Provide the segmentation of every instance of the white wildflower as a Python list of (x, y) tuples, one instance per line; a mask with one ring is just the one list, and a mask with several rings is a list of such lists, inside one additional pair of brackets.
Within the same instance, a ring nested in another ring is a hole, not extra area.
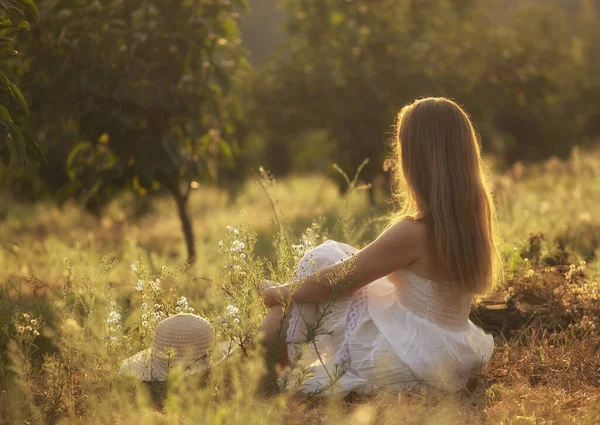
[(121, 314), (115, 311), (111, 311), (108, 316), (107, 320), (107, 324), (112, 327), (113, 326), (117, 327), (116, 326), (120, 325), (121, 318)]
[(292, 247), (298, 254), (300, 254), (304, 252), (305, 248), (303, 244), (293, 244)]
[(161, 283), (160, 279), (157, 278), (156, 280), (150, 282), (151, 286), (153, 290), (157, 291), (161, 289)]
[(231, 251), (234, 252), (239, 252), (243, 250), (245, 246), (244, 242), (243, 242), (239, 240), (234, 240), (232, 244)]
[(176, 311), (179, 311), (177, 308), (185, 312), (189, 311), (189, 305), (186, 297), (185, 296), (181, 296), (178, 300), (177, 302), (178, 308), (177, 306)]

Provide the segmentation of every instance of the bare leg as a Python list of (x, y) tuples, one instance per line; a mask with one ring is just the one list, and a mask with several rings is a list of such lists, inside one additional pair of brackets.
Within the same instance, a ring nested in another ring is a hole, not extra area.
[(275, 306), (270, 309), (265, 318), (259, 331), (261, 335), (261, 345), (265, 348), (266, 360), (272, 364), (279, 363), (283, 365), (287, 365), (287, 351), (286, 336), (289, 323), (289, 308), (284, 316), (283, 306)]
[(268, 392), (274, 391), (276, 386), (275, 384), (277, 377), (276, 364), (286, 365), (288, 360), (287, 355), (287, 351), (286, 336), (289, 323), (289, 310), (284, 314), (283, 306), (275, 306), (270, 309), (265, 318), (259, 331), (261, 345), (264, 347), (265, 357), (267, 372), (264, 383)]

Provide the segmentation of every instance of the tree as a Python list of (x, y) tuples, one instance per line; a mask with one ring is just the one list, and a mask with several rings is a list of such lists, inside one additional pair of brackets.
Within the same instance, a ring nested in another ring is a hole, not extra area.
[(281, 160), (291, 138), (309, 129), (325, 129), (336, 144), (335, 159), (345, 170), (355, 169), (368, 157), (371, 161), (361, 175), (370, 183), (381, 171), (381, 165), (385, 155), (385, 140), (392, 133), (395, 116), (403, 105), (419, 96), (446, 95), (465, 99), (476, 93), (483, 67), (485, 52), (481, 47), (488, 36), (487, 21), (472, 1), (424, 0), (313, 0), (291, 1), (283, 2), (288, 17), (287, 28), (289, 38), (267, 65), (261, 76), (256, 93), (269, 133), (269, 152), (273, 171), (280, 173), (290, 168), (290, 164)]
[(418, 97), (445, 96), (453, 98), (469, 112), (482, 137), (484, 151), (502, 157), (508, 165), (517, 160), (533, 161), (554, 155), (567, 156), (572, 146), (600, 134), (597, 103), (600, 95), (597, 73), (600, 68), (597, 17), (599, 3), (594, 0), (580, 0), (579, 15), (573, 13), (574, 3), (533, 0), (515, 0), (512, 8), (499, 0), (290, 0), (282, 2), (286, 12), (288, 37), (260, 75), (257, 87), (258, 110), (266, 124), (268, 166), (278, 175), (291, 169), (295, 156), (285, 154), (295, 147), (297, 140), (316, 133), (312, 130), (324, 130), (335, 147), (332, 159), (348, 170), (355, 169), (366, 158), (372, 159), (361, 175), (370, 183), (381, 170), (378, 166), (385, 155), (384, 142), (392, 133), (394, 117), (402, 106)]
[(189, 262), (195, 261), (194, 237), (191, 219), (187, 210), (187, 202), (196, 180), (213, 178), (220, 162), (227, 160), (236, 148), (235, 129), (237, 106), (230, 93), (240, 77), (248, 71), (238, 32), (239, 11), (245, 7), (245, 0), (125, 0), (112, 2), (69, 0), (44, 0), (39, 5), (44, 19), (28, 45), (32, 59), (26, 76), (29, 90), (44, 100), (37, 111), (41, 125), (50, 126), (57, 123), (75, 122), (81, 142), (70, 153), (68, 164), (75, 191), (86, 193), (87, 199), (109, 196), (127, 185), (141, 193), (162, 187), (172, 195), (176, 203), (187, 247)]
[(505, 23), (494, 29), (492, 41), (489, 45), (482, 86), (478, 93), (478, 110), (485, 110), (489, 118), (489, 124), (502, 140), (495, 150), (509, 165), (518, 160), (538, 160), (552, 155), (567, 156), (574, 144), (581, 143), (582, 129), (576, 118), (582, 108), (574, 85), (576, 73), (581, 64), (573, 56), (573, 39), (565, 11), (557, 6), (545, 3), (541, 5), (529, 2), (524, 3), (506, 13)]
[[(35, 162), (43, 161), (44, 159), (37, 142), (19, 126), (19, 118), (28, 113), (27, 103), (20, 89), (6, 76), (5, 72), (0, 71), (0, 158), (5, 166), (10, 166), (12, 154), (8, 142), (12, 142), (12, 146), (17, 158), (18, 163), (23, 167), (28, 158)], [(39, 19), (39, 12), (32, 0), (8, 0), (0, 2), (0, 61), (5, 67), (8, 63), (7, 58), (15, 58), (18, 54), (16, 47), (16, 37), (23, 30), (29, 30), (32, 23), (37, 23)]]
[(594, 0), (580, 0), (579, 5), (579, 11), (575, 25), (577, 30), (574, 43), (572, 64), (577, 66), (578, 72), (576, 83), (576, 90), (577, 94), (569, 106), (580, 112), (574, 123), (584, 126), (586, 135), (593, 139), (597, 139), (600, 134), (600, 112), (598, 108), (600, 101), (600, 82), (597, 77), (600, 72), (600, 32), (598, 28), (599, 21), (600, 3)]

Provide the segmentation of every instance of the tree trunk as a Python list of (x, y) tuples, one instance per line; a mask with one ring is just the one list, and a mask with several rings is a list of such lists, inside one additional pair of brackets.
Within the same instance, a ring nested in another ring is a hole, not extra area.
[(175, 198), (177, 204), (179, 216), (180, 217), (188, 254), (188, 264), (194, 264), (196, 260), (196, 256), (195, 245), (192, 221), (187, 209), (187, 199), (183, 197), (183, 196), (180, 192)]
[(163, 181), (164, 186), (167, 188), (174, 198), (177, 205), (179, 216), (181, 223), (188, 254), (188, 264), (194, 264), (196, 259), (196, 253), (192, 221), (187, 208), (187, 202), (188, 198), (182, 192), (178, 182), (166, 181), (168, 182)]

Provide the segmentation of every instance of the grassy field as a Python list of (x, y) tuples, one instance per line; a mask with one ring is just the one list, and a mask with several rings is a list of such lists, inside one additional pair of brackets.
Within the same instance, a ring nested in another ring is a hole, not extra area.
[[(245, 341), (256, 329), (264, 311), (254, 293), (254, 284), (264, 278), (282, 281), (290, 278), (301, 252), (328, 237), (361, 246), (373, 239), (386, 223), (387, 206), (383, 191), (378, 192), (379, 206), (369, 206), (364, 190), (351, 190), (349, 196), (341, 196), (333, 183), (320, 176), (293, 177), (282, 181), (249, 181), (239, 197), (232, 201), (226, 193), (204, 186), (192, 194), (190, 207), (195, 223), (198, 260), (193, 266), (186, 265), (179, 222), (171, 199), (157, 199), (149, 203), (127, 195), (112, 203), (101, 220), (70, 204), (61, 209), (49, 204), (19, 205), (4, 197), (0, 205), (0, 423), (154, 423), (253, 424), (274, 423), (431, 424), (478, 423), (527, 424), (600, 424), (600, 151), (574, 151), (568, 160), (513, 167), (509, 172), (492, 174), (498, 213), (499, 244), (505, 263), (505, 279), (496, 296), (512, 309), (510, 315), (501, 309), (496, 315), (494, 355), (486, 370), (460, 394), (380, 394), (366, 398), (350, 397), (341, 401), (316, 399), (287, 392), (265, 395), (262, 384), (264, 369), (256, 351), (246, 348)], [(212, 321), (221, 340), (231, 338), (243, 347), (208, 374), (184, 377), (176, 371), (167, 384), (142, 385), (116, 375), (120, 360), (150, 344), (154, 320), (179, 310), (191, 308)], [(223, 314), (227, 305), (235, 305), (240, 311), (235, 323)], [(486, 318), (482, 303), (473, 306), (474, 320)], [(243, 242), (243, 256), (230, 249)]]

